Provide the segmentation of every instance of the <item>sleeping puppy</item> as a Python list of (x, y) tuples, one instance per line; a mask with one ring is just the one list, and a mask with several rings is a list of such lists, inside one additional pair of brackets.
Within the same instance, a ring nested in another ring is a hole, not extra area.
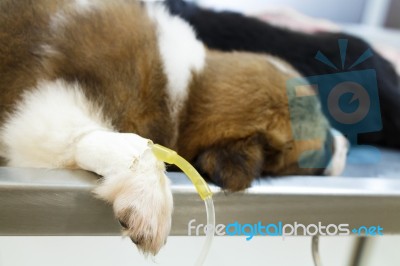
[[(318, 100), (311, 98), (308, 105), (296, 103), (286, 95), (286, 80), (300, 76), (290, 65), (272, 56), (237, 52), (226, 53), (209, 50), (197, 40), (191, 27), (178, 17), (172, 17), (161, 6), (140, 4), (136, 1), (107, 1), (27, 0), (13, 1), (0, 2), (0, 123), (0, 155), (7, 160), (8, 165), (18, 167), (66, 168), (92, 171), (104, 177), (95, 192), (98, 197), (112, 204), (116, 218), (125, 226), (125, 232), (144, 252), (156, 254), (164, 244), (170, 228), (172, 208), (172, 197), (164, 164), (156, 160), (147, 145), (149, 139), (176, 150), (194, 164), (213, 181), (229, 191), (237, 191), (249, 187), (253, 179), (263, 174), (277, 175), (288, 174), (319, 174), (325, 171), (338, 175), (343, 168), (345, 144), (332, 136), (329, 125), (321, 112)], [(303, 159), (323, 163), (321, 168), (300, 168), (298, 160), (303, 153)], [(321, 137), (317, 139), (305, 140), (316, 131)], [(304, 141), (294, 141), (293, 132), (303, 137)], [(307, 86), (302, 89), (306, 94), (312, 92)], [(324, 171), (330, 160), (332, 165)], [(335, 152), (331, 154), (332, 142)]]
[[(343, 33), (328, 33), (308, 34), (297, 32), (271, 25), (255, 18), (245, 16), (239, 13), (227, 11), (221, 12), (199, 7), (195, 4), (180, 0), (165, 0), (166, 5), (172, 13), (178, 15), (186, 20), (194, 27), (198, 38), (211, 48), (226, 51), (243, 51), (272, 54), (285, 60), (306, 77), (320, 75), (332, 74), (343, 71), (330, 67), (315, 59), (315, 56), (319, 50), (337, 66), (340, 66), (340, 53), (337, 43), (339, 39), (348, 39), (347, 56), (345, 62), (346, 67), (351, 66), (368, 49), (372, 50), (371, 46), (359, 38)], [(374, 56), (351, 69), (358, 70), (371, 69), (376, 70), (380, 104), (380, 110), (382, 118), (382, 131), (378, 132), (359, 134), (359, 144), (369, 144), (396, 148), (400, 148), (400, 121), (397, 111), (400, 101), (400, 86), (398, 77), (395, 70), (391, 64), (375, 51)], [(369, 119), (366, 128), (376, 128), (377, 122), (373, 119)], [(337, 84), (347, 80), (337, 80)], [(362, 76), (358, 79), (363, 80)]]

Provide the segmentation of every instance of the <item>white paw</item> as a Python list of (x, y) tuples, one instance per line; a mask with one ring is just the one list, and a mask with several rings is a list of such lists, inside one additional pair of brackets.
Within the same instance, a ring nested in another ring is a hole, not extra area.
[(173, 206), (172, 194), (169, 185), (169, 180), (165, 175), (165, 168), (164, 164), (156, 159), (150, 150), (146, 150), (140, 158), (134, 161), (131, 169), (126, 170), (119, 172), (114, 176), (106, 177), (103, 183), (94, 191), (100, 198), (104, 199), (112, 204), (116, 217), (125, 228), (123, 233), (130, 237), (142, 252), (155, 255), (166, 242), (166, 239), (170, 231)]
[(144, 253), (156, 254), (165, 243), (171, 227), (171, 218), (173, 206), (172, 195), (169, 184), (169, 179), (165, 176), (165, 164), (158, 161), (148, 146), (148, 140), (134, 134), (96, 131), (88, 134), (79, 141), (76, 151), (76, 159), (80, 167), (95, 172), (103, 177), (102, 182), (94, 191), (98, 197), (112, 204), (116, 217), (125, 228), (124, 233), (131, 238)]

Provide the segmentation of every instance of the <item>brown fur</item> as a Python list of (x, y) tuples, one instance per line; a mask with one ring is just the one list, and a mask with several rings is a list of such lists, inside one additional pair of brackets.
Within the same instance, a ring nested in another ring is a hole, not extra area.
[[(248, 187), (254, 178), (263, 174), (314, 174), (316, 169), (299, 169), (297, 162), (301, 152), (319, 147), (326, 139), (298, 143), (293, 140), (286, 91), (286, 80), (298, 74), (285, 74), (269, 63), (266, 56), (246, 53), (227, 53), (208, 51), (204, 72), (195, 74), (190, 86), (189, 98), (180, 116), (179, 130), (169, 111), (166, 90), (166, 79), (158, 50), (154, 26), (136, 1), (104, 1), (102, 8), (93, 10), (83, 15), (67, 7), (68, 24), (56, 33), (49, 28), (50, 16), (66, 1), (38, 0), (33, 4), (28, 0), (15, 1), (2, 1), (0, 5), (0, 107), (0, 123), (11, 111), (23, 91), (34, 86), (38, 80), (45, 79), (52, 80), (60, 78), (73, 82), (78, 81), (84, 89), (86, 96), (103, 108), (104, 113), (118, 131), (136, 133), (153, 141), (179, 150), (182, 155), (196, 164), (199, 169), (219, 185), (234, 191)], [(327, 132), (328, 126), (316, 103), (312, 106), (297, 108), (305, 135), (314, 130)], [(54, 53), (45, 50), (42, 45), (50, 45)], [(173, 143), (175, 134), (179, 134), (178, 143)]]
[[(72, 9), (65, 11), (69, 23), (59, 31), (53, 32), (47, 27), (50, 23), (49, 13), (54, 14), (57, 1), (60, 6), (65, 1), (41, 0), (31, 6), (30, 1), (20, 1), (16, 4), (12, 1), (1, 3), (1, 10), (18, 9), (24, 12), (10, 12), (10, 15), (3, 18), (8, 23), (1, 23), (3, 35), (0, 39), (0, 76), (2, 76), (0, 102), (2, 107), (0, 117), (4, 118), (5, 112), (9, 112), (24, 90), (35, 85), (38, 80), (45, 79), (51, 80), (61, 78), (72, 82), (76, 81), (80, 83), (88, 97), (102, 107), (104, 112), (116, 129), (122, 132), (133, 132), (162, 144), (170, 146), (171, 135), (175, 134), (172, 120), (169, 115), (165, 92), (166, 78), (163, 73), (161, 60), (158, 51), (154, 27), (146, 15), (136, 3), (104, 1), (102, 9), (107, 11), (96, 10), (82, 15)], [(57, 52), (51, 54), (47, 53), (40, 47), (44, 44), (49, 45)], [(11, 32), (3, 27), (12, 28)], [(23, 8), (29, 4), (32, 8)]]
[[(286, 81), (299, 75), (294, 73), (284, 74), (269, 63), (266, 56), (244, 53), (224, 53), (210, 51), (207, 56), (207, 66), (204, 72), (196, 77), (192, 83), (186, 112), (182, 117), (180, 129), (179, 152), (187, 158), (193, 161), (216, 183), (231, 190), (240, 190), (248, 187), (254, 178), (263, 174), (279, 175), (284, 174), (314, 174), (316, 169), (303, 169), (298, 167), (299, 154), (304, 151), (318, 149), (325, 139), (303, 142), (294, 142), (292, 134), (292, 128), (289, 111), (288, 97), (286, 91)], [(302, 119), (304, 131), (325, 131), (329, 128), (317, 105), (296, 109), (301, 114), (306, 115), (310, 119)]]

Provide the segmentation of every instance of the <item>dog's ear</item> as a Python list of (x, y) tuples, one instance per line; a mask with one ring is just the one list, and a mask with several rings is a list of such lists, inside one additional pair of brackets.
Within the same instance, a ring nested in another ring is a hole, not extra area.
[(256, 136), (252, 136), (250, 137), (238, 140), (232, 140), (217, 144), (201, 152), (197, 157), (195, 161), (195, 166), (213, 182), (225, 189), (229, 191), (238, 191), (249, 187), (254, 178), (260, 177), (264, 160), (263, 148), (258, 137)]

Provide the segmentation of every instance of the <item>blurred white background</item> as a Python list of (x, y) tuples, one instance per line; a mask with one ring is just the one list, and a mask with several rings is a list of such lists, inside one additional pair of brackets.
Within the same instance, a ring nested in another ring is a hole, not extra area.
[(195, 0), (198, 4), (219, 9), (226, 9), (250, 13), (258, 13), (273, 8), (286, 7), (290, 7), (304, 14), (314, 17), (328, 19), (338, 23), (359, 23), (377, 26), (387, 26), (400, 28), (400, 18), (398, 15), (400, 12), (400, 0), (338, 0), (334, 1), (328, 0), (248, 0)]
[[(156, 258), (145, 259), (137, 250), (129, 239), (123, 239), (119, 237), (0, 237), (0, 266), (106, 266), (131, 266), (135, 265), (152, 266), (186, 266), (193, 265), (203, 241), (202, 237), (170, 237), (167, 244)], [(248, 265), (255, 266), (312, 266), (311, 248), (311, 239), (307, 237), (294, 237), (285, 239), (268, 237), (256, 237), (247, 242), (243, 237), (217, 237), (213, 245), (205, 266), (219, 266), (223, 265), (238, 266)], [(386, 236), (378, 238), (367, 247), (365, 259), (360, 265), (367, 266), (400, 266), (400, 256), (399, 250), (400, 237)], [(347, 266), (353, 248), (354, 238), (350, 237), (329, 237), (321, 239), (321, 255), (324, 266)]]

